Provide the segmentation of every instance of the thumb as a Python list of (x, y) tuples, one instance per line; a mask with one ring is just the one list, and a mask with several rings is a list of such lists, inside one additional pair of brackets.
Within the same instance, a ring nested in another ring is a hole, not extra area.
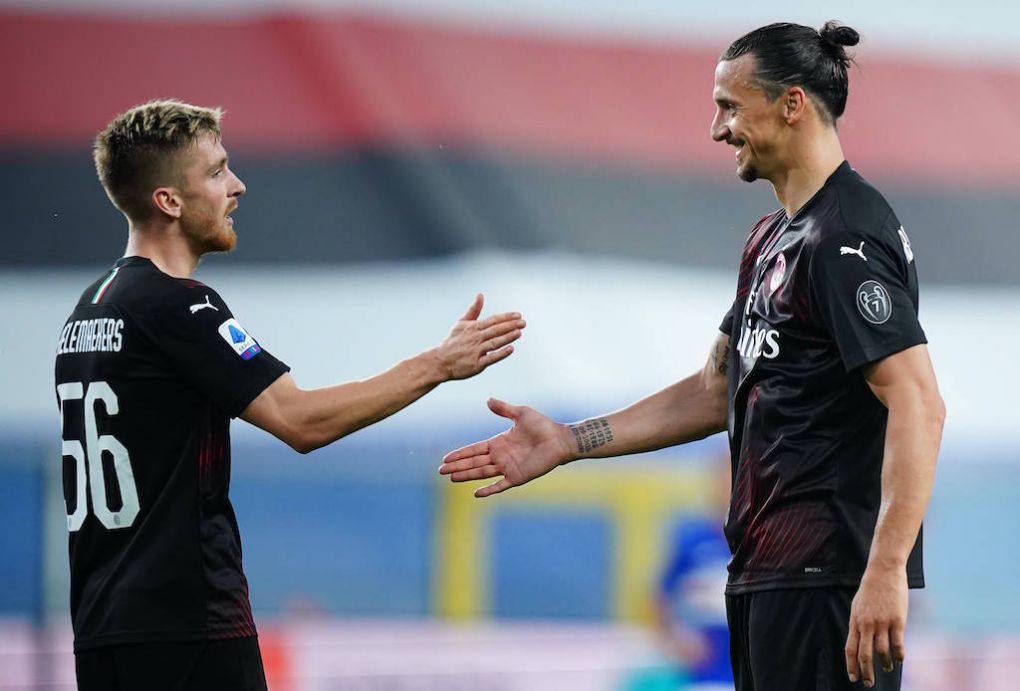
[(498, 399), (490, 398), (487, 402), (489, 409), (494, 413), (505, 418), (516, 421), (521, 412), (521, 407), (512, 405)]
[(472, 304), (461, 318), (461, 321), (473, 321), (477, 319), (481, 313), (484, 302), (484, 297), (482, 293), (478, 293), (475, 298)]

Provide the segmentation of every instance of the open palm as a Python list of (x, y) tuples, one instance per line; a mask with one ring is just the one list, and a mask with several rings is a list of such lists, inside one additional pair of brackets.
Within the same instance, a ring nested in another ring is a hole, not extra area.
[(494, 413), (513, 421), (513, 426), (508, 430), (489, 439), (460, 448), (446, 455), (439, 470), (441, 474), (450, 475), (452, 481), (459, 482), (500, 477), (500, 479), (475, 491), (475, 497), (485, 497), (528, 482), (549, 472), (571, 457), (572, 450), (566, 429), (538, 411), (525, 406), (515, 406), (491, 398), (487, 404)]

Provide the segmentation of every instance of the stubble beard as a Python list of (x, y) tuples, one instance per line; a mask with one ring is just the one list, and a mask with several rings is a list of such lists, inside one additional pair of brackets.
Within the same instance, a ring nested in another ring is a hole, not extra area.
[(737, 172), (737, 176), (742, 180), (749, 183), (756, 181), (759, 177), (758, 170), (751, 164), (742, 167), (738, 167)]
[(215, 222), (211, 220), (198, 224), (196, 228), (185, 226), (185, 232), (194, 251), (199, 256), (209, 253), (224, 252), (230, 252), (236, 247), (237, 239), (236, 233), (224, 217)]

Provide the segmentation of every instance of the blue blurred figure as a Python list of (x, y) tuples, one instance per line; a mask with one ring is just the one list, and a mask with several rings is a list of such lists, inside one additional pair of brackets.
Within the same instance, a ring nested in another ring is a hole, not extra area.
[(679, 668), (678, 682), (691, 691), (732, 690), (733, 684), (724, 593), (730, 550), (723, 534), (723, 522), (729, 494), (729, 463), (727, 459), (718, 463), (717, 486), (711, 511), (703, 514), (688, 514), (677, 522), (670, 540), (668, 555), (659, 579), (655, 602), (657, 632), (667, 652)]

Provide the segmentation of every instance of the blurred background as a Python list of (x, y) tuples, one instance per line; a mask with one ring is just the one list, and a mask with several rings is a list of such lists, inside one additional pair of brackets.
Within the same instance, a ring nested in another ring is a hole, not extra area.
[[(106, 199), (91, 167), (91, 139), (117, 112), (156, 97), (225, 107), (224, 142), (248, 192), (235, 216), (240, 243), (233, 255), (207, 257), (195, 276), (217, 288), (242, 323), (308, 387), (368, 376), (439, 341), (480, 290), (490, 311), (521, 310), (530, 323), (515, 356), (472, 381), (447, 384), (407, 411), (303, 458), (242, 421), (234, 425), (233, 495), (272, 690), (373, 689), (705, 689), (676, 634), (709, 625), (721, 606), (722, 565), (689, 565), (691, 524), (717, 529), (718, 469), (726, 461), (723, 437), (647, 456), (577, 464), (523, 488), (480, 502), (435, 474), (443, 453), (506, 428), (484, 405), (489, 395), (535, 406), (566, 422), (619, 408), (700, 368), (733, 295), (738, 257), (750, 225), (777, 206), (769, 185), (736, 180), (730, 151), (709, 139), (712, 75), (718, 55), (733, 39), (762, 24), (783, 19), (818, 26), (834, 16), (806, 0), (770, 4), (587, 0), (177, 0), (0, 0), (0, 238), (0, 689), (73, 689), (59, 431), (51, 368), (59, 329), (81, 291), (123, 252), (127, 225)], [(1020, 690), (1020, 603), (1013, 580), (1020, 569), (1020, 417), (1015, 393), (1020, 389), (1020, 228), (1020, 8), (1003, 0), (893, 3), (859, 0), (835, 16), (863, 34), (841, 134), (849, 162), (886, 194), (910, 234), (922, 284), (921, 316), (949, 412), (937, 483), (924, 533), (928, 588), (913, 595), (908, 641), (907, 690)], [(700, 613), (669, 603), (693, 588)]]

